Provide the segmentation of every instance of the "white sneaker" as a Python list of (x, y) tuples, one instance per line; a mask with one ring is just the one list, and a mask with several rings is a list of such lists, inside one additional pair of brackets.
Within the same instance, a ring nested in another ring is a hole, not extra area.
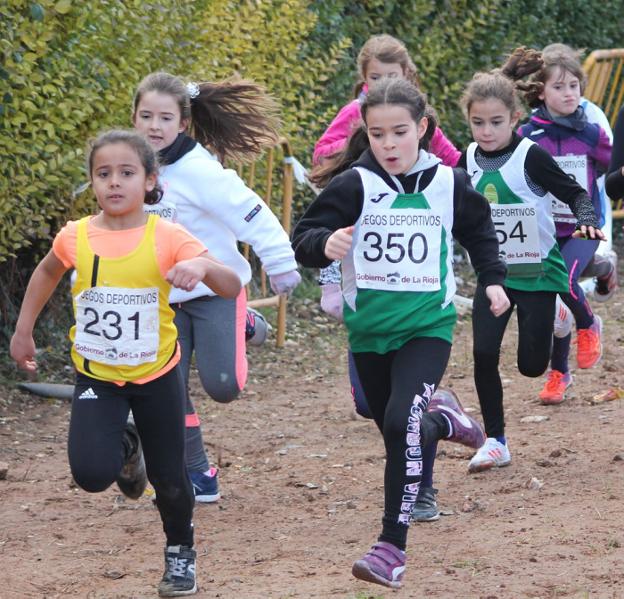
[(506, 466), (511, 463), (511, 457), (509, 449), (507, 445), (501, 443), (495, 438), (488, 437), (484, 443), (470, 461), (468, 470), (472, 473), (479, 472), (493, 468)]
[(558, 338), (564, 338), (570, 334), (575, 321), (571, 311), (562, 301), (559, 295), (557, 295), (556, 302), (556, 306), (554, 326), (554, 336)]

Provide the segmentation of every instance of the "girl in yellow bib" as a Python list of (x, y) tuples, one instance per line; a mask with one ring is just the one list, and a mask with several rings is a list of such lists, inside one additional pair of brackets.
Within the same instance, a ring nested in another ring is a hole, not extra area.
[(184, 465), (184, 383), (177, 364), (180, 358), (175, 325), (168, 299), (171, 286), (191, 291), (201, 280), (223, 297), (235, 298), (242, 287), (237, 274), (211, 257), (200, 242), (181, 227), (144, 212), (143, 205), (157, 203), (163, 193), (157, 183), (157, 158), (149, 143), (136, 132), (111, 131), (98, 136), (88, 154), (89, 175), (101, 213), (68, 223), (54, 239), (53, 247), (36, 268), (29, 282), (9, 350), (20, 368), (35, 372), (33, 329), (38, 316), (66, 271), (75, 267), (77, 276), (72, 289), (75, 324), (70, 331), (72, 360), (77, 371), (68, 440), (68, 454), (72, 474), (77, 484), (90, 493), (103, 491), (116, 481), (123, 494), (135, 499), (142, 496), (148, 477), (154, 488), (166, 538), (164, 575), (159, 587), (160, 596), (192, 595), (196, 590), (192, 519), (194, 496)]

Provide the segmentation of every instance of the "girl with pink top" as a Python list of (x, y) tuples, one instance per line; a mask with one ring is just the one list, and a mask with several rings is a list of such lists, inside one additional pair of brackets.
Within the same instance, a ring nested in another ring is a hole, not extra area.
[[(372, 36), (364, 45), (357, 58), (357, 66), (359, 79), (355, 87), (355, 99), (342, 108), (323, 134), (315, 146), (312, 163), (317, 166), (343, 149), (352, 133), (362, 124), (361, 111), (361, 104), (371, 86), (382, 77), (398, 77), (407, 79), (419, 88), (419, 83), (416, 69), (404, 44), (399, 40), (389, 35), (384, 34)], [(455, 166), (461, 154), (444, 135), (440, 128), (436, 127), (430, 145), (429, 151), (440, 158), (445, 166)]]

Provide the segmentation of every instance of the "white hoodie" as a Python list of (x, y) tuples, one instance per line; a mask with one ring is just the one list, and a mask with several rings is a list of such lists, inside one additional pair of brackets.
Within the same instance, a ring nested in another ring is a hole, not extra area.
[[(297, 266), (288, 236), (278, 220), (265, 203), (257, 194), (247, 187), (234, 170), (224, 168), (212, 154), (198, 144), (193, 149), (174, 163), (161, 168), (158, 178), (165, 193), (160, 203), (152, 206), (146, 206), (146, 210), (179, 223), (202, 242), (211, 254), (236, 272), (244, 285), (251, 280), (251, 269), (249, 263), (238, 251), (237, 240), (249, 244), (260, 259), (267, 274), (271, 276), (295, 270)], [(203, 296), (216, 294), (208, 287), (200, 282), (193, 291), (188, 292), (178, 289), (172, 289), (169, 299), (170, 303), (177, 303)]]

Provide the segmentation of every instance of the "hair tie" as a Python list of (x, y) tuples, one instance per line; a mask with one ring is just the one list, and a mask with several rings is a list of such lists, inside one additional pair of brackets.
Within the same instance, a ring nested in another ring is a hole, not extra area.
[(193, 99), (200, 95), (200, 88), (197, 82), (188, 82), (186, 85), (186, 89), (190, 99)]

